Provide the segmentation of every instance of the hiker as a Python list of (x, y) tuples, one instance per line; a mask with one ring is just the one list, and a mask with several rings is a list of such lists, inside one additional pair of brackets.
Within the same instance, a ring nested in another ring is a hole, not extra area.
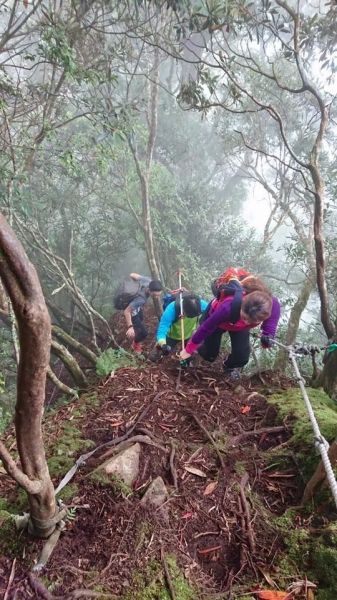
[(140, 354), (143, 350), (141, 342), (147, 337), (148, 333), (143, 321), (143, 307), (150, 297), (160, 297), (163, 287), (159, 280), (153, 280), (149, 277), (143, 276), (136, 273), (131, 273), (129, 277), (124, 280), (117, 290), (114, 301), (114, 307), (120, 310), (123, 309), (127, 327), (126, 334), (127, 338), (132, 341), (131, 349)]
[[(157, 329), (156, 338), (156, 346), (149, 355), (149, 359), (155, 362), (163, 355), (168, 355), (177, 344), (182, 341), (182, 332), (184, 336), (184, 343), (187, 343), (198, 324), (200, 315), (206, 309), (208, 305), (207, 301), (202, 299), (194, 293), (185, 290), (180, 293), (175, 293), (167, 294), (164, 298), (163, 305), (164, 311), (162, 315)], [(182, 327), (181, 311), (183, 319), (183, 325)], [(182, 306), (180, 302), (180, 294), (182, 301)]]
[(280, 315), (280, 304), (277, 298), (273, 296), (261, 280), (243, 269), (229, 269), (213, 283), (212, 289), (216, 296), (208, 306), (203, 320), (187, 345), (185, 350), (180, 353), (180, 360), (187, 360), (196, 350), (203, 359), (212, 362), (216, 359), (220, 351), (221, 339), (224, 331), (228, 331), (231, 343), (231, 354), (224, 360), (223, 367), (225, 372), (231, 379), (235, 380), (240, 378), (242, 368), (248, 363), (250, 352), (249, 332), (251, 328), (261, 325), (261, 344), (264, 349), (272, 346)]

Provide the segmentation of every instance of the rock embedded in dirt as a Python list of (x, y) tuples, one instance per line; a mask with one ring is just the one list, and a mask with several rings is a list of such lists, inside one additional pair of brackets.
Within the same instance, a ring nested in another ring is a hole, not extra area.
[(131, 486), (137, 478), (139, 473), (139, 460), (141, 447), (139, 443), (135, 443), (135, 444), (121, 452), (101, 465), (106, 474), (119, 477), (126, 485)]
[(157, 508), (163, 505), (166, 500), (168, 496), (168, 492), (163, 480), (160, 476), (155, 479), (152, 482), (145, 493), (141, 501), (141, 503), (148, 506), (152, 506)]

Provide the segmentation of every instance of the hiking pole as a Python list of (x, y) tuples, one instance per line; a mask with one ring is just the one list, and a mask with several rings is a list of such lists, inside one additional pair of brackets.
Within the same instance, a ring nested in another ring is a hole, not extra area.
[[(178, 283), (180, 292), (179, 293), (180, 315), (181, 339), (182, 350), (185, 350), (185, 341), (184, 320), (183, 300), (182, 279), (182, 274), (180, 270), (178, 270)], [(180, 360), (180, 367), (184, 367), (187, 366), (188, 362), (187, 360)]]
[(184, 325), (184, 321), (183, 302), (182, 281), (182, 274), (180, 270), (178, 270), (178, 287), (180, 291), (179, 294), (180, 314), (179, 319), (180, 317), (181, 337), (182, 350), (186, 349), (185, 348), (185, 342)]

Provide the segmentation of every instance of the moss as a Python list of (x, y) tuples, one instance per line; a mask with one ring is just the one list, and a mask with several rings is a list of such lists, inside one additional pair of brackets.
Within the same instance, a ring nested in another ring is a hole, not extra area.
[(61, 498), (63, 502), (66, 502), (72, 499), (78, 492), (78, 485), (74, 483), (70, 483), (64, 487), (60, 492), (58, 495), (58, 498)]
[(189, 583), (183, 575), (177, 564), (175, 556), (169, 555), (166, 559), (172, 581), (173, 586), (176, 592), (177, 600), (193, 600), (196, 596), (196, 590), (192, 589)]
[(131, 496), (133, 492), (130, 486), (126, 484), (123, 480), (115, 475), (106, 473), (101, 469), (97, 469), (90, 473), (89, 478), (96, 482), (100, 483), (101, 485), (111, 487), (117, 494), (121, 494), (123, 497), (127, 497)]
[(337, 548), (335, 542), (333, 546), (324, 545), (323, 540), (320, 542), (314, 542), (311, 547), (310, 562), (312, 575), (317, 582), (318, 580), (318, 591), (317, 600), (336, 600), (337, 580)]
[[(273, 395), (268, 398), (268, 402), (277, 406), (279, 419), (282, 423), (285, 418), (293, 417), (291, 421), (292, 437), (289, 443), (296, 450), (297, 457), (303, 468), (303, 473), (305, 477), (310, 477), (317, 464), (318, 458), (314, 448), (314, 436), (311, 424), (302, 395), (301, 390), (292, 388)], [(329, 441), (336, 437), (337, 425), (337, 408), (335, 403), (322, 391), (311, 388), (307, 388), (307, 392), (314, 410), (322, 435)]]
[(15, 505), (14, 507), (7, 499), (0, 497), (0, 512), (2, 511), (6, 511), (10, 513), (15, 509)]
[(11, 514), (4, 510), (0, 510), (0, 556), (2, 555), (13, 558), (16, 557), (22, 557), (23, 550), (24, 544), (22, 537), (18, 534), (13, 517)]
[(319, 536), (314, 535), (304, 528), (298, 528), (294, 520), (296, 514), (294, 510), (288, 510), (284, 515), (273, 518), (273, 525), (281, 536), (285, 545), (285, 551), (277, 562), (276, 567), (278, 584), (286, 586), (292, 580), (298, 577), (304, 580), (304, 574), (309, 580), (318, 584), (317, 596), (317, 600), (335, 600), (337, 587), (337, 524), (333, 524), (323, 530)]
[[(162, 564), (156, 561), (152, 561), (147, 565), (146, 569), (133, 575), (130, 588), (120, 600), (170, 600), (171, 596), (167, 589)], [(176, 595), (177, 600), (197, 600), (198, 596), (196, 590), (191, 587), (181, 572), (174, 556), (166, 556), (167, 565), (170, 572), (171, 579)]]
[(247, 472), (247, 468), (245, 463), (241, 461), (236, 461), (234, 467), (235, 472), (240, 476), (242, 476)]
[(94, 445), (92, 441), (90, 440), (83, 439), (81, 431), (76, 426), (76, 422), (72, 421), (63, 423), (61, 431), (57, 441), (54, 446), (49, 452), (51, 455), (47, 461), (50, 474), (53, 477), (65, 474), (74, 464), (74, 455), (78, 453), (83, 453)]
[(148, 521), (142, 520), (137, 526), (135, 537), (135, 552), (137, 553), (145, 547), (149, 542), (153, 533), (153, 528), (154, 530), (153, 524)]

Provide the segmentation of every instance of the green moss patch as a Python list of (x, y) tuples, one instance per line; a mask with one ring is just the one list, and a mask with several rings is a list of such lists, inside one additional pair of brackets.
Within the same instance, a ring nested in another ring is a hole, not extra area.
[(16, 558), (22, 557), (24, 546), (24, 542), (22, 538), (19, 534), (16, 528), (15, 521), (11, 514), (4, 510), (0, 510), (0, 555), (4, 555), (13, 558), (18, 557)]
[[(130, 588), (120, 600), (159, 600), (171, 600), (171, 596), (167, 588), (162, 564), (157, 561), (153, 561), (147, 565), (146, 570), (133, 574), (132, 581)], [(189, 584), (181, 572), (174, 556), (166, 556), (166, 560), (170, 574), (171, 579), (177, 600), (197, 600), (199, 594)]]
[(337, 580), (337, 525), (333, 524), (322, 530), (319, 535), (312, 533), (303, 527), (298, 527), (294, 519), (296, 514), (295, 510), (289, 510), (283, 515), (273, 519), (273, 524), (279, 535), (281, 535), (285, 546), (285, 550), (275, 566), (278, 584), (285, 589), (289, 583), (297, 578), (302, 579), (306, 576), (308, 580), (317, 584), (317, 590), (314, 597), (318, 600), (336, 600)]
[(103, 469), (97, 469), (90, 473), (89, 478), (98, 483), (104, 486), (111, 487), (118, 495), (122, 495), (123, 497), (127, 497), (131, 496), (133, 492), (130, 486), (129, 486), (120, 478), (115, 475), (111, 474), (107, 474)]
[[(291, 388), (280, 393), (274, 394), (268, 397), (268, 403), (274, 404), (277, 408), (280, 422), (283, 422), (285, 418), (292, 431), (292, 436), (290, 443), (297, 453), (297, 457), (302, 464), (304, 473), (306, 476), (310, 477), (318, 462), (318, 458), (314, 446), (314, 436), (312, 427), (300, 389)], [(337, 408), (335, 403), (322, 391), (311, 388), (307, 388), (307, 392), (315, 414), (321, 433), (328, 441), (332, 441), (337, 435)]]

